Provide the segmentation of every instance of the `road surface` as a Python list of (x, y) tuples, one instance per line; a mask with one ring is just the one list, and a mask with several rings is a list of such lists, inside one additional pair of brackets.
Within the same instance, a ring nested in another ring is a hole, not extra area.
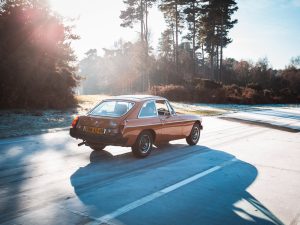
[(136, 159), (131, 155), (130, 148), (107, 147), (105, 151), (93, 152), (87, 146), (77, 147), (78, 141), (70, 138), (67, 131), (10, 139), (0, 139), (0, 224), (25, 224), (32, 225), (49, 224), (54, 225), (87, 224), (170, 225), (217, 225), (280, 224), (295, 225), (300, 224), (300, 133), (215, 118), (206, 117), (204, 121), (204, 127), (199, 144), (192, 147), (186, 145), (185, 140), (178, 140), (163, 148), (155, 149), (147, 159)]

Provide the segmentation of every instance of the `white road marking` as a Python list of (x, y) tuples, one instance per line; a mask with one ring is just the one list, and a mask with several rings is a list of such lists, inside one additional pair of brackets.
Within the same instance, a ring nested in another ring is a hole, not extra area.
[(234, 159), (227, 161), (226, 162), (199, 173), (188, 178), (156, 192), (146, 196), (142, 198), (128, 204), (110, 213), (98, 218), (94, 221), (88, 223), (85, 225), (101, 225), (102, 223), (109, 224), (109, 221), (113, 220), (113, 219), (130, 211), (136, 208), (156, 199), (183, 186), (188, 184), (198, 179), (218, 170), (219, 170), (224, 167), (237, 161), (236, 157)]

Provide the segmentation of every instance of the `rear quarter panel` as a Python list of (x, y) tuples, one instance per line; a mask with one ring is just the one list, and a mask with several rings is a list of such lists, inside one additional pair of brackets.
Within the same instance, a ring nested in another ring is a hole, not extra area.
[(162, 125), (159, 118), (157, 117), (153, 117), (149, 118), (140, 118), (126, 119), (123, 134), (124, 138), (128, 138), (127, 145), (128, 146), (132, 146), (135, 142), (138, 136), (142, 131), (147, 130), (153, 130), (155, 133), (155, 141), (159, 140), (161, 136), (162, 126)]

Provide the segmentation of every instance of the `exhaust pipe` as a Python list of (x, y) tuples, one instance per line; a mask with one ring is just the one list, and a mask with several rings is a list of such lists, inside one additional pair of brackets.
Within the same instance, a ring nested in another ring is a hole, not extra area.
[(79, 147), (87, 143), (85, 142), (87, 141), (84, 141), (80, 143), (79, 142), (78, 147)]

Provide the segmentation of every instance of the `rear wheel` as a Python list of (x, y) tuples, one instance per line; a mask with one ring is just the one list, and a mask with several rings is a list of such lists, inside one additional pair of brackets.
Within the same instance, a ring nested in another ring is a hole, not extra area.
[(90, 147), (91, 148), (96, 151), (101, 151), (102, 150), (107, 146), (104, 144), (92, 144), (94, 145), (89, 145)]
[(138, 137), (135, 143), (132, 147), (132, 153), (133, 153), (135, 157), (141, 158), (145, 158), (146, 157), (151, 153), (153, 145), (153, 137), (150, 131), (143, 131)]
[(187, 143), (190, 145), (196, 145), (198, 142), (200, 138), (200, 127), (199, 123), (195, 123), (192, 128), (190, 135), (187, 137), (186, 138)]

